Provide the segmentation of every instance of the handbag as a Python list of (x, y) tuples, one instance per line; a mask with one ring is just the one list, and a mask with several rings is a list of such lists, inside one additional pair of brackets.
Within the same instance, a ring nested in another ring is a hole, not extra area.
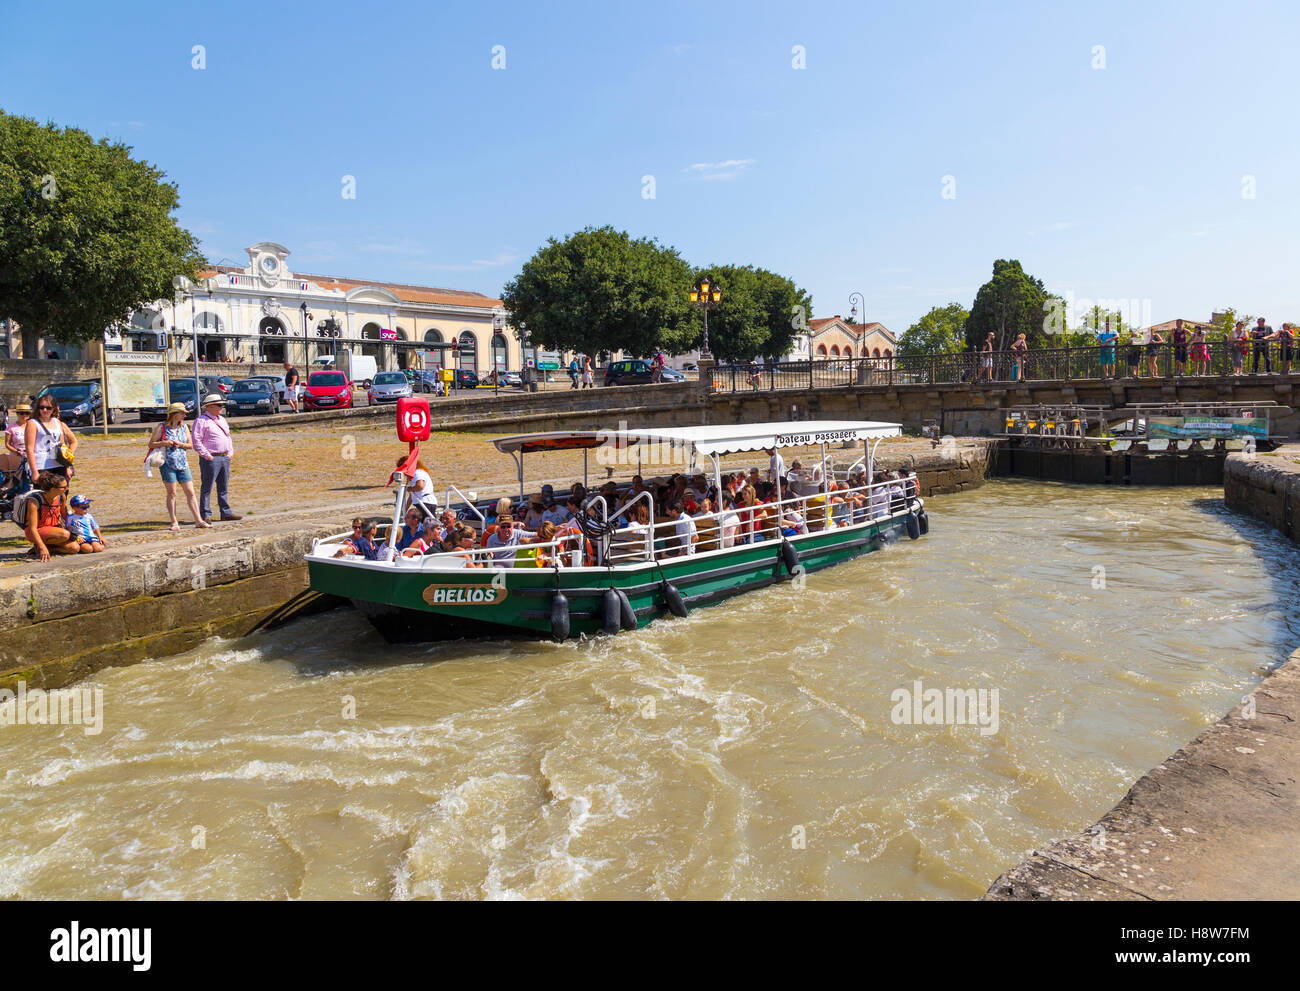
[(56, 460), (62, 465), (66, 467), (73, 466), (75, 459), (71, 448), (65, 443), (59, 445), (56, 451)]
[(147, 462), (150, 467), (157, 468), (161, 468), (165, 463), (165, 452), (161, 449), (154, 449), (148, 456)]

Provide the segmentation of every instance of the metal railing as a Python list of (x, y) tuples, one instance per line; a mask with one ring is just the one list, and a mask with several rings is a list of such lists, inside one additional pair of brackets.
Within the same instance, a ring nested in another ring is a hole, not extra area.
[(1109, 348), (1094, 345), (1018, 351), (1010, 350), (859, 358), (852, 357), (783, 362), (720, 364), (714, 370), (712, 391), (726, 393), (777, 391), (805, 391), (819, 388), (977, 383), (1005, 385), (1019, 381), (1061, 381), (1111, 378), (1130, 379), (1212, 376), (1255, 373), (1284, 374), (1300, 371), (1300, 346), (1274, 340), (1261, 343), (1224, 341), (1182, 345), (1121, 342)]

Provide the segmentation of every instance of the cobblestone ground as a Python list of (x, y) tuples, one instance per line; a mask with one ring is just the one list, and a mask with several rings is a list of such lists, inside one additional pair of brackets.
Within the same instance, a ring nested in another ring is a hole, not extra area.
[[(217, 531), (250, 529), (290, 513), (312, 523), (314, 515), (343, 523), (357, 512), (386, 515), (392, 508), (391, 490), (384, 487), (388, 473), (407, 448), (396, 440), (392, 425), (358, 426), (343, 423), (241, 430), (237, 419), (232, 424), (235, 445), (230, 492), (232, 509), (246, 518), (239, 523), (213, 524)], [(180, 536), (169, 531), (159, 472), (147, 479), (143, 464), (150, 424), (137, 433), (102, 436), (84, 430), (78, 433), (77, 472), (70, 490), (93, 498), (92, 512), (113, 546), (172, 540)], [(514, 460), (491, 446), (490, 438), (511, 432), (508, 424), (496, 433), (438, 432), (422, 448), (422, 457), (434, 477), (440, 495), (449, 482), (466, 492), (474, 490), (480, 496), (517, 493)], [(543, 481), (565, 487), (583, 478), (583, 452), (558, 452), (525, 458), (526, 485), (534, 492)], [(22, 560), (29, 546), (12, 522), (0, 529), (0, 564)], [(883, 441), (879, 456), (930, 452), (930, 442), (908, 437)], [(758, 452), (724, 459), (727, 470), (755, 467), (766, 473), (767, 456)], [(602, 483), (608, 474), (592, 452), (587, 475), (592, 483)], [(183, 535), (193, 531), (192, 520), (178, 490), (178, 515)], [(674, 467), (645, 465), (645, 476), (670, 474)], [(637, 470), (634, 462), (630, 467), (615, 467), (613, 478), (629, 478)], [(838, 459), (856, 460), (862, 449), (834, 451)], [(785, 463), (813, 452), (784, 448)], [(198, 457), (191, 452), (189, 458), (198, 492)]]

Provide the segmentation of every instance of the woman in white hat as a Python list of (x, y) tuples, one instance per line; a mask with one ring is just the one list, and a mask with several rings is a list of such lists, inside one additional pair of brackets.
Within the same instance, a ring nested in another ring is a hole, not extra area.
[(179, 531), (176, 509), (176, 489), (179, 484), (187, 499), (189, 508), (194, 518), (196, 528), (211, 528), (211, 524), (204, 521), (201, 515), (186, 452), (194, 449), (189, 430), (185, 424), (186, 408), (182, 403), (172, 403), (168, 408), (165, 423), (160, 423), (155, 427), (149, 443), (149, 451), (160, 450), (164, 452), (164, 458), (160, 473), (166, 492), (166, 505), (172, 531)]

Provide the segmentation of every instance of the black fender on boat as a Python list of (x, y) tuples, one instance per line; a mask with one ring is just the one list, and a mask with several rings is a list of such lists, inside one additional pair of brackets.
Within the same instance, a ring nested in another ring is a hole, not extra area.
[(800, 574), (804, 570), (799, 560), (799, 556), (797, 551), (788, 539), (783, 538), (780, 548), (780, 554), (787, 570), (792, 577)]
[(613, 588), (607, 588), (603, 594), (602, 609), (603, 617), (602, 628), (605, 633), (611, 635), (617, 634), (621, 629), (621, 605), (618, 594)]
[(906, 528), (908, 537), (913, 540), (919, 539), (921, 535), (919, 519), (915, 513), (908, 513), (906, 517)]
[(670, 612), (678, 618), (685, 618), (688, 614), (688, 609), (681, 594), (677, 588), (665, 579), (660, 586), (662, 596)]
[(619, 604), (621, 627), (624, 631), (634, 631), (637, 627), (637, 618), (626, 593), (621, 589), (615, 589)]
[(568, 599), (561, 591), (557, 590), (551, 598), (550, 623), (552, 637), (557, 641), (563, 641), (568, 638), (570, 631), (570, 611)]
[(917, 516), (920, 527), (920, 531), (921, 535), (926, 535), (929, 531), (928, 513), (923, 509)]

